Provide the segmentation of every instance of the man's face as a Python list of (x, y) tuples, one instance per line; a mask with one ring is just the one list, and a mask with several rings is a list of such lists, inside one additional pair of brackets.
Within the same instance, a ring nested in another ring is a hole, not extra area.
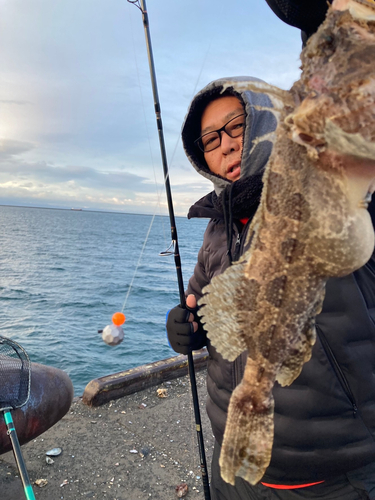
[[(233, 138), (223, 131), (221, 133), (221, 143), (219, 147), (209, 152), (204, 152), (204, 157), (209, 168), (212, 172), (233, 182), (239, 179), (240, 175), (241, 160), (243, 144), (243, 134), (237, 137)], [(233, 96), (224, 96), (211, 101), (204, 110), (201, 120), (201, 135), (219, 129), (225, 125), (228, 121), (237, 116), (244, 113), (243, 106), (237, 97)]]

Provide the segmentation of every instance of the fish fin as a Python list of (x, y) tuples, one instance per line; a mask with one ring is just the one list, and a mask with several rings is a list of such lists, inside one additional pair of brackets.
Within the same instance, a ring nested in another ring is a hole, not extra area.
[(246, 290), (246, 285), (249, 281), (244, 275), (244, 267), (247, 262), (244, 260), (235, 263), (231, 266), (222, 274), (214, 277), (208, 286), (203, 289), (204, 294), (198, 302), (200, 308), (198, 312), (211, 343), (224, 358), (230, 361), (234, 361), (241, 353), (247, 349), (245, 338), (240, 318), (247, 314), (247, 300), (243, 301), (243, 296)]
[(316, 338), (315, 319), (316, 311), (320, 312), (322, 299), (324, 296), (324, 292), (319, 298), (315, 306), (315, 310), (314, 315), (310, 317), (304, 329), (299, 334), (298, 338), (295, 343), (291, 346), (288, 358), (285, 359), (276, 376), (276, 380), (283, 386), (288, 386), (299, 376), (305, 363), (310, 360), (312, 352), (312, 348), (315, 343)]
[(299, 376), (305, 363), (310, 360), (312, 352), (312, 348), (316, 340), (315, 317), (321, 312), (325, 295), (325, 284), (318, 295), (312, 308), (312, 312), (305, 326), (301, 331), (295, 344), (291, 348), (288, 358), (285, 359), (276, 376), (276, 380), (280, 383), (281, 386), (288, 386)]
[(311, 314), (306, 322), (305, 327), (301, 329), (297, 340), (290, 349), (288, 358), (285, 359), (276, 376), (276, 380), (283, 386), (288, 386), (299, 376), (305, 363), (310, 360), (312, 352), (312, 348), (316, 340), (315, 317), (321, 312), (325, 295), (325, 285), (323, 285), (320, 291), (317, 295), (316, 301), (313, 305)]
[(244, 385), (242, 382), (235, 390), (232, 395), (229, 406), (224, 438), (219, 461), (222, 477), (226, 482), (235, 485), (235, 476), (241, 477), (253, 485), (259, 482), (270, 462), (272, 450), (274, 430), (273, 414), (274, 402), (271, 392), (261, 405), (256, 404), (249, 393), (248, 389), (244, 390)]
[[(276, 376), (276, 380), (280, 383), (281, 386), (287, 386), (291, 385), (294, 381), (300, 374), (302, 370), (303, 366), (311, 357), (312, 346), (314, 342), (312, 344), (306, 341), (301, 339), (300, 345), (293, 347), (292, 353), (283, 363), (279, 371)], [(311, 335), (315, 338), (315, 326), (311, 330)]]

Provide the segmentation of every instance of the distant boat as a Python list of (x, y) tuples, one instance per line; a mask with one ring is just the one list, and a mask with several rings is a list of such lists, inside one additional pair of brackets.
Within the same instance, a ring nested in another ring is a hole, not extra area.
[(82, 209), (80, 208), (71, 208), (71, 210), (76, 211), (82, 211)]

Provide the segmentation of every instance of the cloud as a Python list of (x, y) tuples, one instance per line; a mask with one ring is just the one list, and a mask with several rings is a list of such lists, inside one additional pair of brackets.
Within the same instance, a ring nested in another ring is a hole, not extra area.
[[(160, 153), (142, 18), (138, 9), (123, 0), (112, 0), (108, 3), (98, 0), (56, 0), (52, 2), (25, 2), (21, 0), (3, 0), (0, 106), (1, 113), (0, 136), (5, 138), (0, 142), (0, 186), (2, 198), (18, 203), (37, 203), (42, 206), (80, 206), (103, 209), (133, 210), (152, 213), (158, 200), (158, 192), (163, 192)], [(229, 6), (216, 0), (180, 2), (173, 0), (161, 0), (148, 6), (154, 58), (173, 196), (177, 213), (184, 215), (191, 204), (211, 189), (211, 184), (201, 178), (188, 163), (179, 140), (182, 122), (193, 94), (215, 78), (234, 75), (253, 75), (287, 89), (299, 75), (298, 60), (301, 45), (299, 31), (282, 23), (273, 13), (264, 0), (233, 0)], [(160, 204), (166, 210), (165, 197)]]
[(19, 105), (21, 106), (31, 104), (31, 102), (30, 101), (22, 100), (16, 100), (4, 99), (0, 99), (0, 104), (11, 105)]
[(149, 192), (155, 190), (155, 185), (153, 185), (147, 177), (124, 171), (100, 171), (96, 169), (84, 166), (52, 166), (45, 162), (38, 162), (30, 163), (17, 160), (13, 158), (9, 160), (0, 162), (0, 178), (1, 182), (12, 182), (13, 185), (17, 185), (27, 179), (34, 182), (36, 187), (40, 183), (55, 185), (62, 184), (79, 185), (82, 189), (89, 188), (119, 190)]
[[(35, 149), (35, 145), (29, 142), (6, 139), (0, 142), (0, 196), (3, 204), (65, 208), (78, 207), (89, 209), (145, 213), (168, 213), (164, 185), (145, 173), (151, 170), (148, 165), (141, 166), (134, 163), (134, 172), (129, 172), (129, 167), (123, 165), (117, 168), (105, 167), (101, 168), (82, 165), (61, 165), (46, 161), (29, 161), (24, 158)], [(202, 182), (185, 160), (173, 168), (173, 179), (175, 183), (172, 187), (176, 215), (185, 216), (190, 206), (207, 192), (209, 184), (206, 180)], [(193, 174), (193, 182), (184, 182), (185, 173), (189, 178)], [(161, 178), (162, 170), (157, 165), (157, 172)]]
[(0, 139), (0, 160), (4, 159), (30, 151), (35, 147), (32, 143), (24, 141), (7, 139)]

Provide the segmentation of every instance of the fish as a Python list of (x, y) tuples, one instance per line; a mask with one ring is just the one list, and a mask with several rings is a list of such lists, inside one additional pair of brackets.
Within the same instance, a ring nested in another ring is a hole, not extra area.
[(270, 462), (274, 435), (274, 401), (272, 392), (275, 382), (288, 387), (299, 375), (303, 366), (310, 358), (316, 335), (315, 318), (322, 308), (326, 283), (329, 278), (345, 276), (361, 267), (368, 261), (374, 250), (374, 230), (367, 208), (375, 186), (375, 0), (334, 0), (323, 23), (307, 43), (301, 54), (301, 77), (288, 92), (262, 82), (243, 82), (244, 89), (268, 93), (274, 106), (269, 108), (279, 119), (273, 150), (263, 176), (263, 188), (259, 207), (251, 223), (247, 241), (249, 249), (221, 275), (215, 277), (203, 290), (198, 312), (211, 343), (226, 360), (233, 361), (246, 349), (248, 354), (243, 379), (231, 395), (219, 463), (222, 479), (233, 485), (237, 476), (254, 485), (261, 480)]

